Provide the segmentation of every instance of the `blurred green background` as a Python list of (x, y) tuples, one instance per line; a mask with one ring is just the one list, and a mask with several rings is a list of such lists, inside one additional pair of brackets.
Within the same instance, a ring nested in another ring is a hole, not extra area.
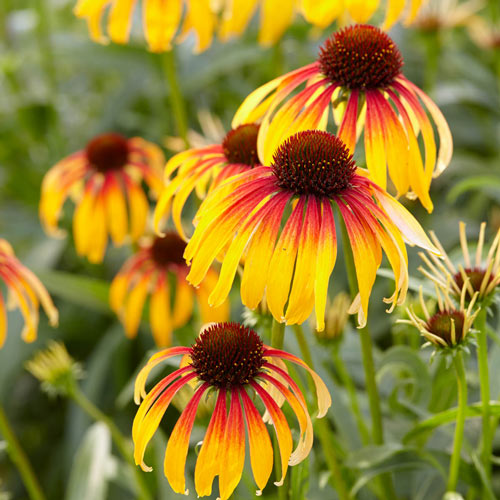
[[(72, 0), (0, 0), (0, 236), (10, 241), (20, 259), (38, 274), (51, 293), (60, 312), (60, 328), (53, 330), (42, 316), (38, 340), (29, 346), (20, 341), (21, 319), (18, 310), (9, 314), (8, 340), (0, 353), (0, 399), (49, 499), (131, 499), (130, 474), (111, 453), (107, 429), (94, 426), (89, 434), (90, 421), (76, 406), (61, 398), (50, 399), (40, 391), (39, 383), (24, 369), (24, 362), (51, 339), (63, 340), (72, 356), (84, 365), (86, 376), (82, 383), (85, 392), (128, 436), (135, 410), (129, 387), (139, 366), (154, 346), (146, 323), (135, 341), (126, 340), (122, 328), (107, 306), (107, 286), (131, 250), (109, 248), (103, 265), (93, 265), (76, 256), (71, 239), (51, 240), (42, 232), (37, 213), (42, 177), (56, 161), (81, 148), (97, 133), (116, 130), (127, 136), (139, 135), (164, 147), (166, 137), (178, 135), (170, 106), (169, 89), (164, 73), (165, 55), (147, 53), (138, 34), (129, 46), (100, 46), (89, 41), (85, 23), (72, 15)], [(459, 219), (467, 222), (471, 237), (477, 235), (480, 221), (488, 221), (488, 236), (500, 228), (500, 108), (499, 49), (479, 48), (463, 27), (426, 31), (398, 26), (390, 32), (404, 56), (406, 76), (429, 93), (446, 116), (454, 138), (455, 153), (448, 169), (433, 183), (431, 194), (436, 209), (430, 216), (415, 202), (404, 202), (427, 230), (433, 229), (449, 251), (457, 247)], [(441, 364), (427, 365), (428, 353), (408, 350), (381, 379), (389, 439), (393, 445), (384, 456), (359, 452), (360, 442), (346, 406), (345, 392), (329, 365), (329, 353), (310, 336), (314, 355), (335, 397), (330, 417), (337, 430), (346, 465), (353, 477), (369, 479), (382, 463), (395, 468), (397, 489), (408, 499), (440, 499), (445, 487), (435, 465), (443, 462), (450, 432), (433, 436), (432, 451), (403, 455), (395, 444), (417, 419), (455, 404), (453, 390), (444, 391), (452, 379)], [(219, 117), (227, 130), (236, 108), (251, 90), (280, 74), (311, 62), (328, 32), (318, 33), (299, 19), (275, 48), (260, 48), (256, 42), (256, 22), (242, 38), (226, 44), (217, 43), (200, 55), (192, 55), (193, 39), (176, 47), (178, 76), (187, 106), (190, 129), (201, 131), (197, 113), (204, 109)], [(379, 276), (372, 298), (372, 329), (380, 349), (378, 362), (392, 366), (385, 351), (395, 343), (407, 343), (406, 334), (392, 327), (394, 319), (385, 314), (381, 299), (392, 284)], [(320, 449), (315, 448), (310, 464), (295, 468), (291, 479), (303, 485), (298, 494), (308, 498), (335, 498), (327, 479)], [(0, 445), (0, 499), (27, 499), (23, 485), (4, 449)], [(358, 387), (362, 388), (362, 374), (356, 332), (351, 326), (342, 347), (343, 357)], [(156, 443), (160, 462), (147, 479), (158, 498), (175, 498), (161, 474), (161, 444)], [(496, 344), (491, 354), (493, 395), (500, 393), (500, 350)], [(191, 344), (199, 326), (196, 320), (175, 334), (177, 342)], [(341, 259), (337, 262), (333, 289), (342, 290), (346, 283)], [(241, 498), (252, 498), (252, 481), (249, 474), (236, 491)], [(179, 414), (174, 408), (168, 412), (162, 427), (167, 434)], [(238, 291), (233, 294), (233, 320), (241, 319)], [(67, 206), (61, 226), (70, 228), (71, 206)], [(466, 481), (479, 481), (473, 467), (464, 471)], [(414, 252), (409, 253), (413, 276), (419, 261)], [(477, 379), (471, 378), (472, 397), (477, 400)], [(193, 444), (203, 437), (202, 426), (193, 433)], [(425, 397), (415, 396), (425, 383), (429, 384)], [(277, 493), (272, 485), (263, 494), (270, 499)], [(500, 475), (497, 467), (494, 486), (500, 493)], [(467, 428), (473, 438), (479, 431), (479, 424)], [(413, 405), (410, 410), (398, 400), (407, 397)], [(297, 353), (295, 342), (290, 337), (286, 347)], [(371, 498), (369, 491), (361, 488), (360, 498)], [(366, 409), (366, 398), (360, 390), (361, 406)], [(360, 467), (360, 455), (368, 465)]]

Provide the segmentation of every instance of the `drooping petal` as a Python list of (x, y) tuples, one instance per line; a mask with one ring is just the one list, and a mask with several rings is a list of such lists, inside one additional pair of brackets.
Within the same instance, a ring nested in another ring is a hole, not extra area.
[(357, 23), (366, 23), (375, 12), (379, 5), (379, 0), (344, 0), (345, 5), (349, 13), (353, 19)]
[(288, 298), (294, 265), (298, 248), (299, 237), (301, 232), (305, 198), (301, 197), (298, 202), (286, 223), (280, 236), (270, 262), (270, 268), (273, 271), (269, 274), (267, 286), (267, 301), (269, 309), (273, 316), (279, 321), (283, 321), (283, 310)]
[(345, 112), (343, 115), (342, 121), (338, 132), (338, 136), (344, 143), (350, 152), (353, 153), (355, 149), (357, 133), (356, 132), (357, 123), (359, 91), (357, 90), (352, 90), (350, 94)]
[(323, 29), (327, 27), (337, 18), (343, 13), (343, 6), (341, 1), (323, 0), (301, 0), (300, 4), (302, 13), (305, 19), (310, 23)]
[(125, 331), (128, 338), (132, 338), (136, 336), (140, 323), (145, 301), (147, 297), (149, 289), (151, 277), (151, 273), (148, 272), (143, 274), (137, 283), (133, 286), (128, 295), (123, 314), (123, 319)]
[(370, 97), (372, 91), (367, 91), (366, 96), (366, 115), (365, 132), (365, 151), (367, 167), (372, 177), (373, 181), (384, 189), (386, 188), (387, 179), (386, 168), (386, 155), (384, 138), (376, 107), (374, 105), (373, 101)]
[(245, 430), (241, 404), (237, 388), (231, 388), (231, 399), (229, 411), (226, 423), (226, 427), (224, 435), (224, 447), (222, 455), (221, 466), (219, 477), (220, 500), (226, 500), (229, 498), (240, 481), (244, 466), (245, 452)]
[(164, 463), (164, 473), (173, 490), (178, 493), (184, 494), (186, 490), (185, 485), (185, 478), (184, 471), (189, 444), (189, 440), (200, 400), (209, 387), (209, 383), (204, 383), (195, 393), (190, 401), (185, 408), (177, 422), (171, 434), (167, 444)]
[(152, 52), (162, 52), (171, 48), (171, 41), (178, 27), (181, 18), (182, 10), (182, 0), (143, 0), (143, 25), (144, 35)]
[(126, 43), (129, 38), (130, 29), (133, 13), (133, 8), (137, 0), (113, 0), (111, 4), (111, 8), (108, 21), (108, 32), (112, 41), (116, 43)]
[(5, 341), (7, 333), (7, 316), (6, 311), (5, 304), (2, 293), (0, 291), (0, 348), (2, 347)]
[(218, 279), (217, 273), (213, 270), (209, 269), (204, 279), (200, 284), (200, 285), (195, 291), (198, 298), (198, 304), (200, 312), (201, 320), (203, 324), (211, 322), (223, 322), (228, 321), (230, 314), (230, 305), (228, 300), (225, 300), (220, 306), (212, 307), (209, 305), (208, 298), (210, 293), (214, 288)]
[(170, 307), (170, 291), (167, 277), (165, 273), (160, 273), (157, 279), (157, 282), (150, 298), (150, 323), (153, 336), (155, 342), (158, 347), (168, 347), (172, 342), (172, 317)]
[(285, 417), (283, 413), (273, 399), (269, 395), (266, 390), (254, 381), (251, 381), (250, 384), (260, 397), (262, 400), (269, 414), (276, 433), (280, 452), (282, 475), (280, 481), (274, 483), (278, 486), (282, 485), (287, 472), (289, 459), (292, 453), (293, 443), (291, 432)]
[(196, 462), (195, 473), (195, 486), (197, 494), (201, 497), (211, 495), (212, 489), (212, 484), (216, 475), (220, 474), (222, 463), (223, 452), (225, 444), (226, 414), (226, 391), (220, 388), (214, 411), (212, 416)]
[(271, 45), (277, 42), (287, 28), (292, 23), (295, 9), (295, 0), (281, 0), (279, 3), (274, 0), (261, 0), (259, 42), (263, 45)]
[(316, 324), (318, 331), (324, 330), (324, 321), (328, 290), (329, 279), (335, 265), (337, 251), (336, 228), (331, 205), (329, 200), (323, 200), (321, 204), (322, 208), (320, 233), (319, 233), (316, 262), (316, 274), (314, 282)]
[(128, 218), (125, 198), (114, 174), (110, 173), (106, 177), (103, 189), (104, 189), (104, 195), (107, 221), (110, 221), (109, 228), (109, 232), (114, 244), (118, 246), (122, 244), (128, 232)]
[(405, 0), (388, 0), (388, 3), (386, 11), (386, 16), (382, 28), (384, 31), (388, 31), (392, 26), (399, 18), (405, 6)]
[(331, 398), (328, 390), (325, 384), (318, 374), (299, 358), (291, 354), (281, 350), (266, 347), (264, 354), (265, 357), (275, 357), (287, 360), (297, 364), (306, 369), (313, 379), (316, 389), (318, 401), (318, 413), (317, 417), (320, 418), (324, 416), (331, 405)]
[(178, 274), (176, 282), (176, 287), (173, 314), (173, 329), (178, 328), (186, 324), (192, 314), (194, 299), (194, 290), (185, 279), (185, 274)]
[(244, 388), (240, 388), (239, 390), (243, 406), (249, 440), (250, 458), (254, 479), (260, 491), (256, 493), (259, 495), (266, 485), (272, 472), (273, 464), (273, 450), (270, 438), (265, 425), (259, 413)]

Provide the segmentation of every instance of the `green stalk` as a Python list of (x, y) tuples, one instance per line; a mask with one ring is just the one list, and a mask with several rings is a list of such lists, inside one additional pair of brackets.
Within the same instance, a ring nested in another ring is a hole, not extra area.
[(110, 432), (112, 439), (118, 450), (123, 457), (129, 464), (134, 472), (135, 477), (138, 489), (138, 498), (142, 500), (152, 500), (152, 497), (147, 487), (142, 473), (135, 463), (132, 450), (128, 442), (114, 422), (90, 401), (78, 387), (74, 387), (68, 395), (94, 420), (100, 422), (106, 425)]
[[(368, 325), (359, 329), (362, 356), (365, 378), (365, 383), (369, 401), (369, 405), (372, 423), (372, 437), (375, 444), (380, 445), (384, 443), (384, 434), (382, 420), (381, 406), (378, 388), (376, 382), (376, 374), (373, 353), (373, 346)], [(358, 292), (357, 280), (353, 257), (345, 224), (341, 217), (341, 230), (345, 265), (351, 296), (354, 299)], [(381, 486), (388, 500), (396, 499), (396, 495), (392, 478), (391, 473), (385, 473), (380, 476)]]
[(347, 392), (349, 398), (351, 409), (354, 415), (363, 445), (368, 445), (371, 440), (369, 431), (366, 425), (360, 409), (355, 386), (353, 381), (342, 359), (339, 354), (339, 349), (336, 345), (333, 350), (333, 361), (339, 377)]
[(10, 457), (16, 466), (21, 476), (23, 482), (28, 492), (29, 496), (32, 500), (45, 500), (45, 496), (34, 472), (29, 460), (14, 433), (11, 427), (6, 414), (2, 406), (0, 404), (0, 431), (7, 444), (7, 451)]
[[(340, 466), (335, 453), (335, 446), (332, 441), (331, 430), (326, 416), (316, 420), (315, 425), (317, 433), (321, 443), (323, 452), (333, 480), (332, 485), (337, 491), (340, 500), (348, 500), (351, 498), (346, 484), (344, 480)], [(294, 325), (294, 330), (303, 360), (310, 368), (314, 370), (314, 365), (310, 350), (301, 325)], [(315, 388), (309, 376), (308, 380), (311, 392), (315, 393)]]
[(487, 336), (486, 327), (487, 307), (483, 306), (478, 315), (475, 322), (475, 326), (477, 330), (477, 351), (481, 398), (482, 402), (482, 434), (480, 455), (487, 477), (491, 479), (492, 432), (491, 434), (490, 389), (488, 359)]
[(463, 440), (466, 410), (467, 406), (467, 387), (464, 364), (461, 352), (459, 350), (454, 359), (454, 364), (457, 378), (458, 396), (458, 408), (454, 438), (453, 450), (450, 465), (449, 476), (447, 486), (447, 490), (451, 492), (455, 491), (456, 489), (458, 479), (461, 451)]
[(165, 76), (169, 86), (169, 95), (171, 106), (174, 116), (178, 134), (184, 141), (186, 149), (189, 147), (189, 142), (187, 137), (188, 125), (186, 106), (180, 87), (177, 72), (174, 48), (173, 50), (168, 51), (163, 54), (163, 67)]

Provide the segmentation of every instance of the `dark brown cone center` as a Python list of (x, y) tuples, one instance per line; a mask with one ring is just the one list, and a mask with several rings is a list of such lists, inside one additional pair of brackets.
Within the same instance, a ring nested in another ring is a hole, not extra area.
[(257, 151), (257, 139), (259, 128), (259, 124), (244, 124), (230, 131), (224, 139), (222, 145), (224, 153), (229, 163), (236, 164), (243, 164), (252, 167), (260, 163), (259, 162)]
[(116, 133), (105, 133), (96, 137), (89, 142), (86, 147), (86, 154), (89, 162), (97, 171), (104, 172), (119, 169), (125, 166), (128, 160), (129, 150), (127, 139), (121, 135)]

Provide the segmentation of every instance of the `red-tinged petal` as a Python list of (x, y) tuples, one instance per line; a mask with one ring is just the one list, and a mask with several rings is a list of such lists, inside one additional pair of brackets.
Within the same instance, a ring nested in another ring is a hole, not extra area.
[(241, 285), (241, 296), (243, 304), (251, 309), (256, 308), (263, 296), (268, 277), (270, 264), (284, 210), (291, 196), (288, 192), (281, 192), (274, 196), (267, 204), (273, 207), (266, 222), (260, 225), (253, 236), (245, 260), (245, 265)]
[(361, 301), (361, 307), (363, 315), (363, 319), (359, 317), (360, 327), (365, 323), (368, 310), (368, 302), (375, 279), (377, 270), (380, 263), (379, 261), (380, 247), (371, 229), (364, 224), (343, 202), (339, 202), (338, 205), (346, 227), (353, 256)]
[(190, 348), (182, 346), (178, 346), (174, 347), (168, 348), (154, 354), (148, 361), (146, 365), (142, 368), (137, 376), (135, 384), (134, 399), (135, 403), (139, 404), (142, 399), (146, 397), (145, 384), (151, 370), (156, 366), (167, 359), (174, 356), (190, 354), (191, 350)]
[(313, 429), (311, 420), (306, 407), (287, 387), (274, 377), (264, 373), (259, 375), (265, 380), (276, 387), (287, 400), (295, 414), (299, 423), (300, 433), (300, 438), (296, 448), (292, 453), (289, 460), (289, 465), (296, 465), (306, 458), (308, 454), (309, 454), (313, 444)]
[(150, 323), (153, 337), (157, 346), (163, 348), (172, 344), (172, 332), (173, 328), (170, 304), (170, 291), (168, 282), (168, 278), (165, 273), (160, 273), (157, 280), (154, 290), (151, 294), (149, 310), (150, 314)]
[(359, 90), (353, 90), (350, 95), (348, 100), (346, 109), (338, 132), (338, 136), (352, 153), (354, 152), (356, 143), (356, 132), (358, 109), (358, 104)]
[(288, 299), (293, 270), (297, 252), (302, 223), (305, 201), (305, 197), (302, 196), (299, 200), (292, 213), (286, 223), (277, 243), (270, 262), (271, 273), (269, 273), (266, 296), (269, 309), (274, 318), (279, 321), (283, 321), (283, 309)]
[(254, 478), (259, 490), (257, 494), (258, 497), (266, 485), (272, 472), (273, 464), (273, 450), (270, 438), (265, 425), (259, 413), (244, 388), (240, 388), (239, 392), (242, 400), (248, 435), (249, 439), (250, 459)]
[(450, 163), (453, 152), (453, 139), (447, 122), (437, 105), (424, 92), (411, 82), (401, 75), (401, 80), (405, 81), (406, 84), (410, 86), (423, 102), (427, 108), (435, 122), (438, 132), (440, 141), (439, 152), (437, 160), (437, 164), (433, 176), (435, 177), (439, 176)]
[(257, 89), (247, 96), (235, 114), (232, 123), (233, 129), (244, 123), (248, 123), (253, 111), (258, 107), (261, 102), (266, 100), (269, 95), (274, 92), (273, 98), (267, 100), (267, 105), (270, 106), (274, 100), (281, 100), (303, 82), (318, 72), (318, 63), (316, 62), (277, 78), (265, 84)]
[(376, 107), (374, 105), (371, 95), (373, 91), (366, 91), (366, 113), (365, 136), (365, 150), (367, 167), (372, 177), (373, 181), (385, 189), (387, 180), (386, 169), (386, 155), (385, 151), (383, 131), (380, 124)]
[(430, 184), (426, 176), (419, 147), (410, 117), (405, 108), (396, 94), (390, 89), (386, 89), (387, 93), (396, 107), (402, 119), (408, 141), (409, 154), (408, 155), (408, 175), (411, 188), (417, 196), (424, 207), (431, 213), (433, 209), (433, 204), (429, 194), (429, 190)]
[(226, 426), (226, 390), (220, 389), (214, 411), (212, 416), (196, 462), (195, 473), (195, 486), (197, 494), (201, 497), (211, 495), (212, 491), (212, 484), (216, 475), (220, 474), (225, 443), (224, 437)]
[(389, 175), (397, 190), (398, 196), (406, 194), (409, 188), (408, 161), (408, 141), (405, 132), (394, 111), (390, 104), (386, 101), (384, 96), (378, 91), (374, 91), (367, 95), (367, 104), (369, 99), (371, 103), (370, 105), (374, 106), (378, 114), (380, 126), (384, 139)]
[(441, 253), (431, 242), (418, 222), (409, 211), (393, 198), (377, 186), (373, 185), (374, 195), (382, 207), (401, 232), (406, 242), (411, 245), (417, 245), (439, 256)]
[(281, 467), (282, 475), (279, 481), (274, 483), (278, 486), (282, 485), (287, 472), (289, 460), (292, 452), (293, 442), (291, 432), (285, 417), (283, 413), (273, 399), (269, 395), (265, 389), (255, 382), (251, 380), (250, 384), (260, 397), (269, 413), (270, 417), (276, 433), (280, 452), (281, 462)]
[(224, 435), (224, 446), (219, 477), (220, 500), (226, 500), (229, 498), (240, 481), (244, 466), (245, 452), (245, 431), (242, 410), (237, 388), (231, 388), (231, 400), (229, 412), (226, 423), (226, 427)]
[(314, 371), (305, 363), (299, 358), (291, 354), (281, 350), (266, 347), (264, 355), (266, 357), (275, 357), (287, 360), (297, 364), (304, 368), (309, 372), (315, 383), (318, 401), (318, 419), (324, 416), (331, 405), (331, 398), (328, 390), (325, 384), (316, 372)]
[(164, 473), (173, 490), (178, 493), (184, 494), (186, 490), (185, 485), (185, 477), (184, 472), (190, 437), (196, 414), (199, 403), (203, 395), (209, 387), (209, 383), (204, 383), (195, 393), (190, 401), (185, 408), (177, 422), (171, 434), (167, 444), (164, 463)]
[[(142, 470), (149, 471), (152, 469), (144, 463), (144, 457), (145, 449), (155, 432), (165, 412), (176, 393), (186, 384), (197, 375), (194, 373), (189, 373), (169, 386), (156, 400), (153, 404), (146, 398), (141, 405), (135, 418), (133, 426), (134, 453), (135, 463), (141, 466)], [(147, 413), (141, 411), (141, 407), (149, 407)]]
[(192, 314), (194, 302), (194, 296), (195, 290), (189, 285), (185, 279), (185, 275), (182, 273), (177, 276), (175, 295), (175, 299), (173, 311), (173, 328), (175, 329), (185, 325), (189, 320)]
[(261, 205), (259, 209), (248, 217), (244, 222), (234, 238), (225, 254), (218, 281), (209, 298), (209, 304), (212, 306), (219, 306), (227, 297), (231, 288), (237, 268), (244, 251), (257, 228), (261, 225), (266, 225), (268, 217), (270, 216), (275, 206), (271, 199)]
[(321, 332), (324, 328), (324, 323), (326, 304), (328, 291), (329, 279), (335, 265), (337, 250), (336, 230), (334, 218), (330, 202), (329, 200), (323, 200), (321, 204), (322, 209), (321, 220), (321, 224), (318, 241), (316, 264), (316, 274), (314, 282), (315, 308), (317, 329)]
[(110, 221), (109, 228), (109, 232), (114, 244), (118, 246), (122, 244), (128, 232), (128, 217), (125, 198), (120, 186), (113, 173), (109, 173), (106, 177), (103, 189), (104, 189), (106, 214), (107, 220)]
[(314, 293), (314, 288), (316, 272), (317, 252), (321, 226), (320, 219), (320, 212), (321, 208), (320, 203), (314, 196), (310, 196), (307, 201), (302, 229), (298, 245), (298, 250), (292, 286), (286, 311), (285, 317), (287, 324), (302, 323), (307, 319), (314, 307), (315, 302)]

